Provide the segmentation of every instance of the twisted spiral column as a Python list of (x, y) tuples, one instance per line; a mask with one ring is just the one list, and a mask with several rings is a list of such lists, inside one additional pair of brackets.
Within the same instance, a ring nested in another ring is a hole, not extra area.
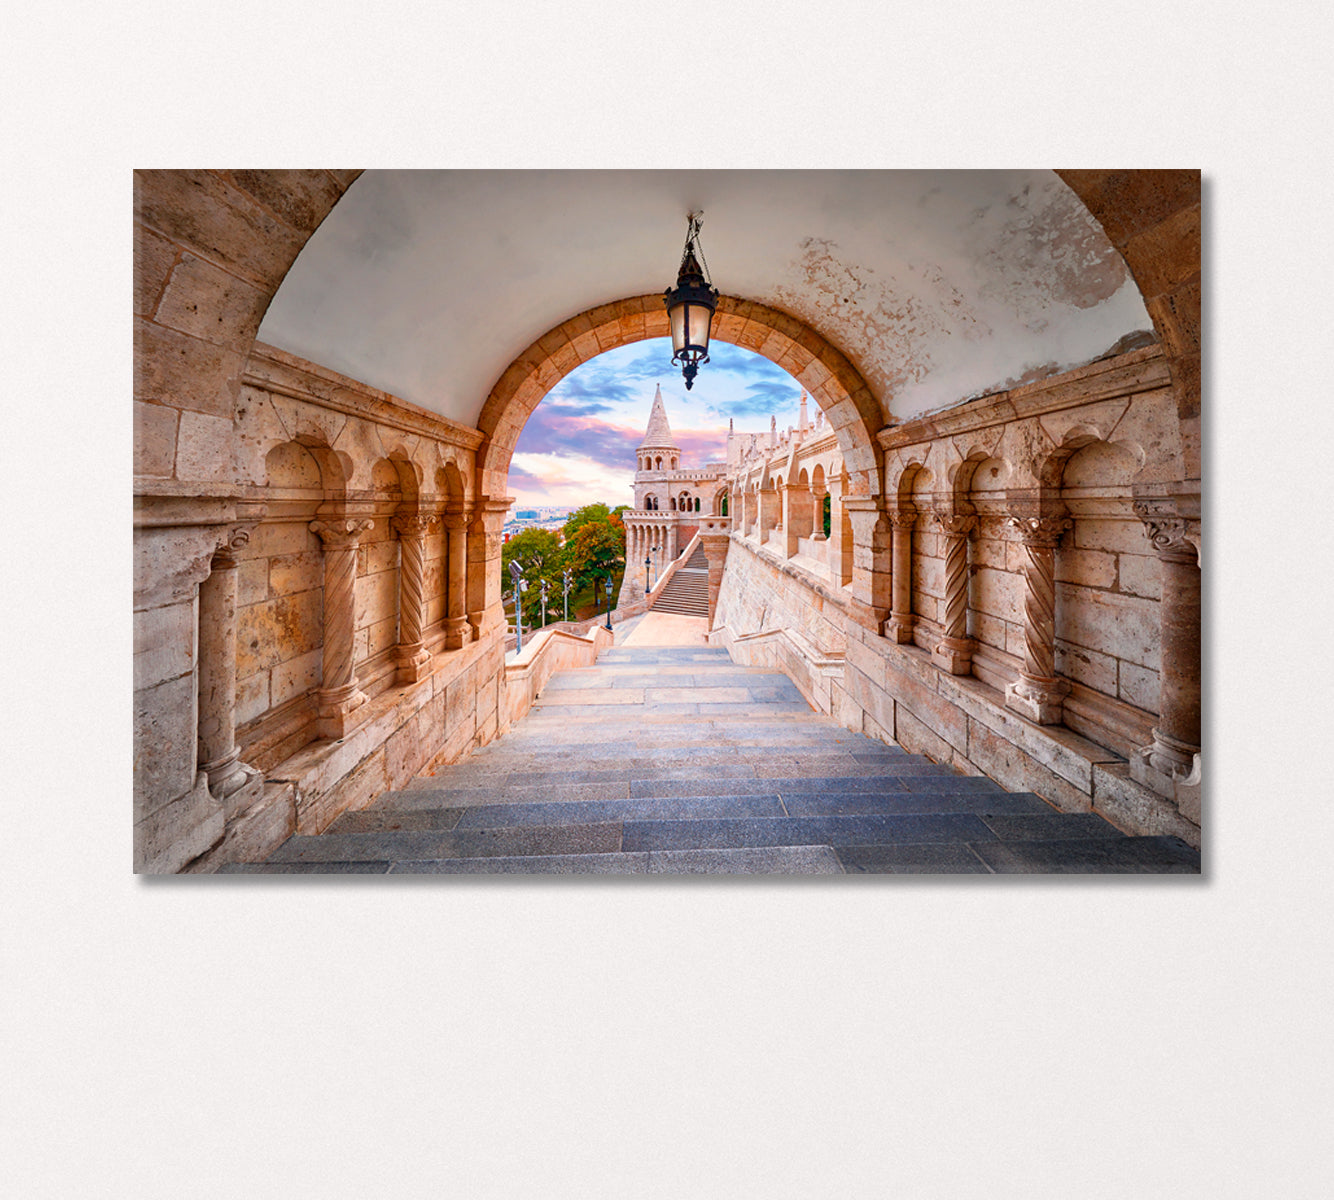
[(320, 737), (341, 738), (352, 726), (350, 715), (368, 699), (357, 687), (353, 658), (354, 594), (357, 552), (360, 535), (374, 526), (370, 519), (342, 518), (312, 521), (309, 528), (320, 537), (324, 548), (324, 633), (322, 659), (322, 685), (317, 694), (318, 706), (317, 731)]
[(968, 540), (977, 523), (974, 515), (938, 511), (933, 515), (945, 539), (945, 584), (943, 634), (941, 641), (933, 650), (933, 660), (953, 675), (971, 674), (972, 641), (967, 634), (968, 590)]
[(1019, 678), (1007, 687), (1007, 706), (1041, 724), (1059, 724), (1062, 718), (1062, 703), (1070, 685), (1057, 677), (1054, 664), (1055, 618), (1055, 549), (1064, 533), (1074, 522), (1067, 516), (1051, 515), (1038, 517), (1011, 517), (1008, 524), (1019, 531), (1024, 554), (1025, 655)]
[(424, 644), (424, 631), (426, 624), (425, 558), (425, 539), (429, 531), (439, 520), (434, 514), (406, 513), (394, 516), (392, 525), (400, 540), (399, 644), (396, 650), (397, 678), (400, 683), (415, 683), (427, 674), (431, 656)]

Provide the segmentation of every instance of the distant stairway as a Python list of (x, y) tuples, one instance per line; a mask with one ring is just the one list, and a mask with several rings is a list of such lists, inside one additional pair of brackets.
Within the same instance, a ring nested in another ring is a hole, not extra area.
[(616, 646), (604, 651), (595, 667), (560, 671), (549, 680), (533, 708), (509, 733), (465, 759), (381, 797), (365, 810), (343, 814), (320, 836), (292, 836), (264, 862), (223, 867), (225, 873), (563, 874), (1199, 873), (1200, 854), (1175, 837), (1127, 837), (1094, 813), (1061, 813), (1033, 793), (1009, 793), (986, 777), (970, 776), (845, 729), (810, 708), (786, 675), (735, 665), (721, 649)]
[(653, 611), (658, 612), (703, 617), (708, 618), (708, 564), (702, 545), (698, 545), (689, 559), (677, 569), (653, 605)]

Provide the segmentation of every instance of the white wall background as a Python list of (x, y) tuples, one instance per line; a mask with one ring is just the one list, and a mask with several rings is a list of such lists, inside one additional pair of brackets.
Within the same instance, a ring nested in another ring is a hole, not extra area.
[[(1312, 7), (1244, 27), (1135, 0), (1115, 20), (1041, 1), (1020, 19), (997, 5), (758, 4), (647, 13), (575, 0), (543, 11), (243, 3), (227, 9), (27, 10), (12, 19), (3, 92), (10, 160), (3, 233), (12, 339), (5, 462), (12, 491), (3, 621), (6, 668), (0, 1134), (8, 1191), (22, 1197), (821, 1197), (1314, 1197), (1328, 1194), (1330, 1051), (1328, 723), (1308, 636), (1327, 622), (1316, 564), (1328, 561), (1329, 525), (1288, 516), (1324, 512), (1323, 472), (1293, 470), (1292, 457), (1331, 433), (1309, 351), (1325, 342), (1310, 281), (1327, 277), (1319, 143), (1329, 18)], [(1206, 170), (1208, 843), (1205, 878), (764, 881), (136, 879), (130, 875), (129, 403), (130, 171), (133, 166), (358, 163), (404, 166), (1199, 165)], [(1256, 620), (1256, 580), (1282, 579), (1284, 600)], [(1283, 478), (1281, 516), (1239, 482)]]

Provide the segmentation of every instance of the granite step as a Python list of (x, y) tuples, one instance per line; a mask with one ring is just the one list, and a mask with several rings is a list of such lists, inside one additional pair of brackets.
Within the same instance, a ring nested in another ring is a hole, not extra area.
[(843, 867), (833, 848), (825, 846), (785, 846), (697, 851), (666, 851), (581, 855), (556, 855), (408, 861), (391, 864), (389, 874), (550, 874), (595, 875), (604, 874), (703, 875), (728, 874), (755, 875), (842, 875)]
[(1175, 838), (1129, 838), (1094, 813), (1062, 813), (1033, 792), (1009, 792), (990, 778), (966, 775), (892, 744), (844, 729), (809, 706), (782, 673), (739, 666), (721, 648), (613, 646), (594, 666), (553, 674), (532, 710), (506, 735), (460, 762), (384, 795), (364, 810), (342, 814), (322, 836), (292, 836), (264, 862), (224, 867), (227, 874), (785, 874), (1199, 873), (1199, 854)]

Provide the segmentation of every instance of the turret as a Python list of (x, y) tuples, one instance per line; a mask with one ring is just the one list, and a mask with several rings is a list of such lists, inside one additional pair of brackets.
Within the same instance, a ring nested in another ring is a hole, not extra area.
[(637, 449), (640, 463), (648, 462), (647, 470), (673, 470), (680, 462), (680, 448), (675, 444), (666, 413), (660, 385), (658, 384), (644, 438)]

